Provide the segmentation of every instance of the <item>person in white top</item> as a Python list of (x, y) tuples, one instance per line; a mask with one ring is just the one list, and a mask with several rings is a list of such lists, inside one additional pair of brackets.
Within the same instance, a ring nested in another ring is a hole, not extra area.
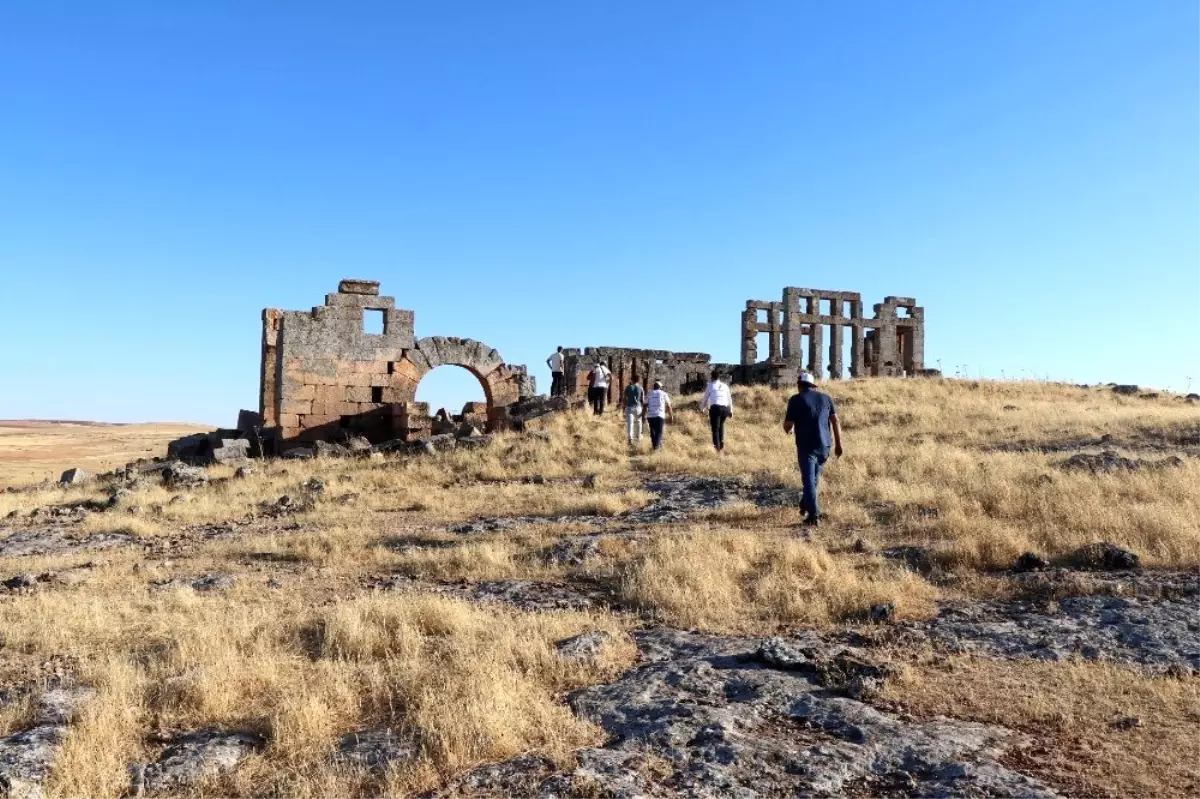
[(597, 360), (589, 375), (589, 383), (588, 398), (595, 415), (602, 415), (607, 401), (611, 372), (603, 363)]
[(668, 419), (673, 421), (673, 410), (669, 395), (662, 388), (661, 382), (655, 381), (652, 390), (647, 396), (643, 412), (648, 421), (652, 446), (655, 451), (661, 449), (665, 424)]
[(733, 415), (732, 393), (729, 386), (721, 380), (720, 372), (713, 370), (710, 381), (700, 402), (700, 411), (708, 410), (713, 444), (717, 452), (722, 452), (724, 448), (724, 431), (725, 421)]
[(546, 362), (552, 373), (552, 379), (550, 392), (551, 396), (558, 396), (563, 393), (563, 387), (564, 367), (565, 357), (563, 353), (563, 347), (559, 346), (556, 352), (551, 354)]

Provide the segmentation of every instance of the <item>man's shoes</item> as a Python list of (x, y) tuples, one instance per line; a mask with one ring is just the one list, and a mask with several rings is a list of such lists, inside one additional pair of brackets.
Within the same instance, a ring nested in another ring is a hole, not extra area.
[(802, 522), (803, 526), (812, 527), (819, 527), (821, 523), (820, 516), (815, 516), (809, 515)]

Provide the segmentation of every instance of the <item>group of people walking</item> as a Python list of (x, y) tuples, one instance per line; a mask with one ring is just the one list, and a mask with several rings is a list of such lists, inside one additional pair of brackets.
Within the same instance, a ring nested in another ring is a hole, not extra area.
[[(816, 378), (810, 373), (802, 371), (797, 380), (798, 392), (789, 399), (783, 422), (783, 432), (794, 435), (802, 486), (801, 507), (805, 514), (804, 525), (820, 524), (821, 512), (817, 498), (819, 479), (830, 454), (840, 458), (843, 452), (840, 425), (832, 399), (826, 394), (817, 390)], [(622, 400), (628, 444), (635, 445), (641, 442), (643, 422), (647, 423), (653, 450), (661, 450), (666, 423), (675, 419), (670, 395), (662, 389), (662, 382), (655, 381), (650, 391), (646, 393), (636, 377), (624, 389)], [(718, 371), (713, 371), (699, 404), (700, 412), (708, 414), (713, 446), (718, 455), (725, 450), (725, 423), (733, 416), (733, 400), (731, 388)], [(588, 374), (588, 402), (595, 416), (604, 413), (612, 378), (611, 370), (597, 360)], [(552, 373), (552, 396), (565, 395), (563, 351), (560, 347), (547, 361)]]

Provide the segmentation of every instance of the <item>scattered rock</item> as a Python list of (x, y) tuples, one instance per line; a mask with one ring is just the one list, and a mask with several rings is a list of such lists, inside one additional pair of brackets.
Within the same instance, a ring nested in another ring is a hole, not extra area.
[(309, 459), (314, 457), (314, 452), (313, 448), (307, 447), (294, 447), (284, 452), (280, 457), (290, 459)]
[(871, 552), (870, 548), (862, 538), (857, 538), (852, 548), (855, 553), (862, 554), (867, 554)]
[(613, 638), (612, 634), (603, 630), (594, 630), (555, 642), (555, 648), (560, 657), (571, 662), (582, 662), (594, 660)]
[(1200, 394), (1194, 393), (1190, 393), (1186, 395), (1185, 400), (1190, 403), (1195, 403), (1200, 402)]
[(245, 479), (255, 474), (255, 469), (250, 466), (240, 466), (235, 471), (233, 476), (237, 479)]
[(383, 774), (392, 763), (402, 763), (415, 759), (420, 753), (419, 742), (415, 736), (397, 733), (390, 729), (371, 729), (349, 733), (341, 737), (335, 760), (360, 767), (376, 774)]
[(529, 482), (535, 485), (543, 485), (547, 482), (544, 476), (540, 474), (536, 474), (529, 478)]
[(249, 459), (251, 446), (249, 440), (244, 438), (217, 438), (214, 442), (208, 460), (215, 463), (226, 464), (234, 464), (243, 462)]
[(597, 475), (593, 473), (583, 477), (582, 486), (585, 489), (595, 489), (597, 484)]
[(94, 479), (95, 475), (80, 468), (72, 468), (63, 472), (59, 479), (59, 483), (63, 485), (79, 485), (89, 482)]
[(179, 461), (173, 461), (165, 466), (161, 471), (162, 480), (167, 487), (176, 488), (194, 488), (202, 486), (208, 482), (208, 475), (203, 467), (191, 466)]
[(11, 591), (18, 591), (16, 592), (35, 590), (38, 586), (38, 580), (32, 573), (20, 573), (6, 580), (2, 583), (3, 587)]
[(304, 483), (304, 489), (311, 493), (318, 494), (323, 493), (326, 489), (326, 482), (321, 478), (317, 477), (313, 477)]
[(1137, 395), (1140, 389), (1138, 385), (1130, 384), (1117, 384), (1112, 387), (1112, 392), (1121, 395)]
[(1012, 567), (1012, 571), (1022, 572), (1037, 571), (1046, 569), (1050, 567), (1049, 561), (1045, 558), (1031, 551), (1028, 551), (1023, 553), (1017, 558)]
[(1132, 471), (1149, 468), (1177, 468), (1184, 464), (1183, 459), (1175, 455), (1155, 461), (1122, 457), (1109, 449), (1098, 453), (1079, 453), (1061, 462), (1059, 466), (1066, 470), (1085, 470), (1097, 474), (1125, 470)]
[(1013, 411), (1020, 410), (1018, 406), (1010, 404), (1002, 406), (1004, 411)]
[(894, 620), (896, 608), (893, 602), (872, 605), (869, 617), (872, 622), (879, 623), (886, 623)]
[(1141, 718), (1134, 716), (1126, 716), (1115, 719), (1110, 723), (1110, 727), (1120, 730), (1126, 730), (1139, 728), (1144, 726)]
[(206, 574), (190, 583), (191, 587), (198, 592), (206, 592), (230, 588), (234, 585), (236, 579), (233, 575), (227, 574)]
[(372, 449), (372, 444), (368, 439), (360, 435), (355, 435), (348, 438), (346, 443), (346, 447), (353, 455), (362, 455), (369, 454)]
[(281, 495), (275, 503), (278, 508), (291, 508), (294, 504), (294, 500), (290, 495)]
[(336, 458), (347, 457), (351, 455), (351, 450), (347, 447), (337, 443), (320, 440), (314, 443), (313, 448), (313, 453), (315, 457), (322, 458)]
[(813, 665), (810, 659), (811, 651), (806, 651), (795, 644), (778, 637), (772, 637), (763, 641), (751, 655), (752, 659), (774, 668), (789, 670), (794, 669), (810, 669)]
[(135, 796), (144, 791), (154, 793), (185, 789), (204, 777), (212, 776), (231, 770), (243, 759), (264, 745), (262, 737), (252, 733), (227, 733), (212, 728), (189, 733), (174, 740), (163, 752), (157, 761), (140, 770), (142, 784), (132, 786)]
[(1078, 549), (1068, 557), (1067, 562), (1076, 568), (1088, 570), (1126, 570), (1139, 568), (1139, 555), (1107, 542), (1098, 542)]

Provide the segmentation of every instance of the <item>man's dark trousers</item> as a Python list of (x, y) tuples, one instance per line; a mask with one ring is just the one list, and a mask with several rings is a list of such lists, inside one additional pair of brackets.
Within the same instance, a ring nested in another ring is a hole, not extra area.
[(713, 405), (709, 408), (710, 418), (710, 424), (713, 444), (716, 450), (723, 450), (724, 446), (724, 428), (726, 419), (731, 415), (730, 407), (723, 405)]
[(808, 513), (808, 520), (815, 520), (820, 518), (820, 512), (818, 502), (818, 488), (820, 476), (829, 454), (829, 448), (822, 448), (808, 451), (798, 450), (798, 458), (802, 479), (803, 492), (801, 502), (801, 509)]
[(608, 390), (607, 387), (602, 388), (590, 387), (588, 393), (590, 403), (593, 409), (594, 414), (599, 415), (603, 414), (607, 397)]
[(564, 372), (559, 371), (552, 372), (551, 396), (558, 396), (562, 393), (563, 385), (563, 380)]
[(665, 422), (665, 418), (659, 417), (648, 417), (648, 421), (652, 446), (655, 451), (661, 448)]

